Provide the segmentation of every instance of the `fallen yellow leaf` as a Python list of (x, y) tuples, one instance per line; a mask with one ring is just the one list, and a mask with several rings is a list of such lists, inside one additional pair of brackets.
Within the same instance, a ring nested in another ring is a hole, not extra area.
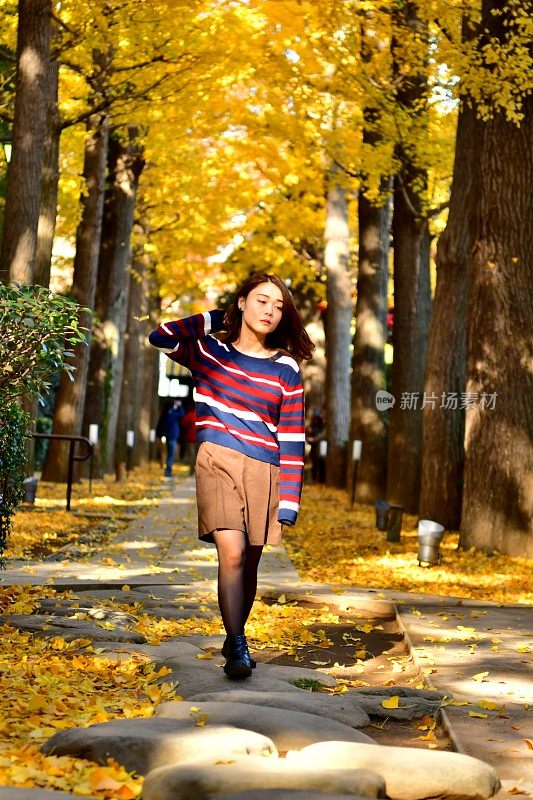
[(499, 708), (498, 704), (492, 701), (481, 700), (478, 704), (480, 708), (481, 708), (488, 710), (498, 710)]
[(394, 695), (386, 698), (382, 701), (382, 707), (388, 709), (397, 709), (399, 706), (399, 696)]

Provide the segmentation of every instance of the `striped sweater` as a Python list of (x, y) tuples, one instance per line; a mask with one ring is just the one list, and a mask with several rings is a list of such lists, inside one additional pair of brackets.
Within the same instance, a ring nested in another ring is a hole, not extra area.
[(281, 353), (267, 359), (241, 354), (230, 342), (224, 343), (209, 334), (223, 329), (223, 310), (215, 310), (176, 321), (164, 323), (149, 335), (150, 343), (164, 352), (173, 360), (187, 367), (192, 373), (195, 389), (197, 441), (207, 441), (233, 449), (255, 459), (280, 466), (280, 491), (278, 521), (283, 524), (292, 525), (296, 522), (300, 501), (304, 461), (304, 398), (300, 370), (295, 360)]

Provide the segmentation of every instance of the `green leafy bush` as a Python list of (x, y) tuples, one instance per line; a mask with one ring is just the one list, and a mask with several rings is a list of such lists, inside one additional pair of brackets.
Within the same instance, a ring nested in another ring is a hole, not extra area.
[(64, 367), (71, 375), (75, 367), (66, 360), (73, 355), (71, 348), (78, 343), (85, 341), (84, 329), (80, 327), (78, 317), (81, 308), (70, 298), (53, 294), (49, 289), (35, 285), (19, 286), (13, 284), (8, 286), (0, 285), (0, 411), (8, 401), (21, 396), (41, 395), (49, 386), (52, 375)]
[(5, 547), (12, 516), (23, 496), (22, 484), (26, 457), (26, 441), (29, 418), (20, 408), (20, 400), (24, 397), (40, 396), (48, 389), (52, 376), (65, 368), (71, 377), (75, 367), (67, 361), (73, 354), (72, 347), (85, 340), (84, 330), (79, 323), (80, 311), (88, 312), (69, 298), (52, 293), (49, 289), (34, 285), (0, 285), (0, 535), (0, 560)]
[(6, 546), (7, 538), (11, 528), (11, 517), (24, 496), (23, 481), (25, 476), (24, 469), (26, 457), (26, 431), (29, 420), (28, 415), (13, 401), (11, 404), (0, 409), (0, 557), (0, 561)]

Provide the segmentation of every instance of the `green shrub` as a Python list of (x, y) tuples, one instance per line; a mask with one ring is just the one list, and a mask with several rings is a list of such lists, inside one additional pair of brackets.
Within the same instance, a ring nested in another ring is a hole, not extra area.
[(54, 373), (64, 368), (71, 376), (75, 367), (66, 360), (74, 354), (70, 348), (85, 340), (83, 329), (79, 326), (78, 315), (81, 309), (71, 298), (53, 294), (49, 289), (35, 285), (19, 286), (13, 284), (8, 286), (0, 285), (0, 410), (11, 400), (17, 397), (41, 395), (50, 385), (50, 379)]
[(8, 535), (11, 528), (11, 517), (24, 496), (23, 482), (25, 475), (24, 469), (26, 457), (26, 441), (29, 416), (13, 401), (11, 404), (1, 409), (0, 434), (0, 565), (2, 561), (2, 555), (5, 549)]
[(79, 324), (80, 311), (86, 311), (69, 298), (53, 294), (49, 289), (35, 285), (21, 286), (0, 284), (0, 534), (0, 561), (6, 545), (6, 539), (10, 529), (12, 516), (23, 496), (22, 484), (27, 453), (26, 441), (29, 418), (20, 407), (21, 398), (39, 396), (47, 390), (54, 374), (65, 368), (71, 378), (75, 367), (66, 360), (73, 355), (72, 347), (85, 340), (84, 329)]

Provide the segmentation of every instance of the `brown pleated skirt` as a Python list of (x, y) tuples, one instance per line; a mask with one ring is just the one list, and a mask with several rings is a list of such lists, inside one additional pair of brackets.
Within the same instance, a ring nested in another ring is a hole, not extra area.
[(277, 519), (279, 503), (279, 467), (249, 457), (232, 449), (209, 442), (202, 442), (199, 449), (195, 467), (198, 514), (198, 535), (201, 540), (214, 543), (213, 531), (227, 529), (244, 531), (251, 545), (280, 544), (282, 529)]

